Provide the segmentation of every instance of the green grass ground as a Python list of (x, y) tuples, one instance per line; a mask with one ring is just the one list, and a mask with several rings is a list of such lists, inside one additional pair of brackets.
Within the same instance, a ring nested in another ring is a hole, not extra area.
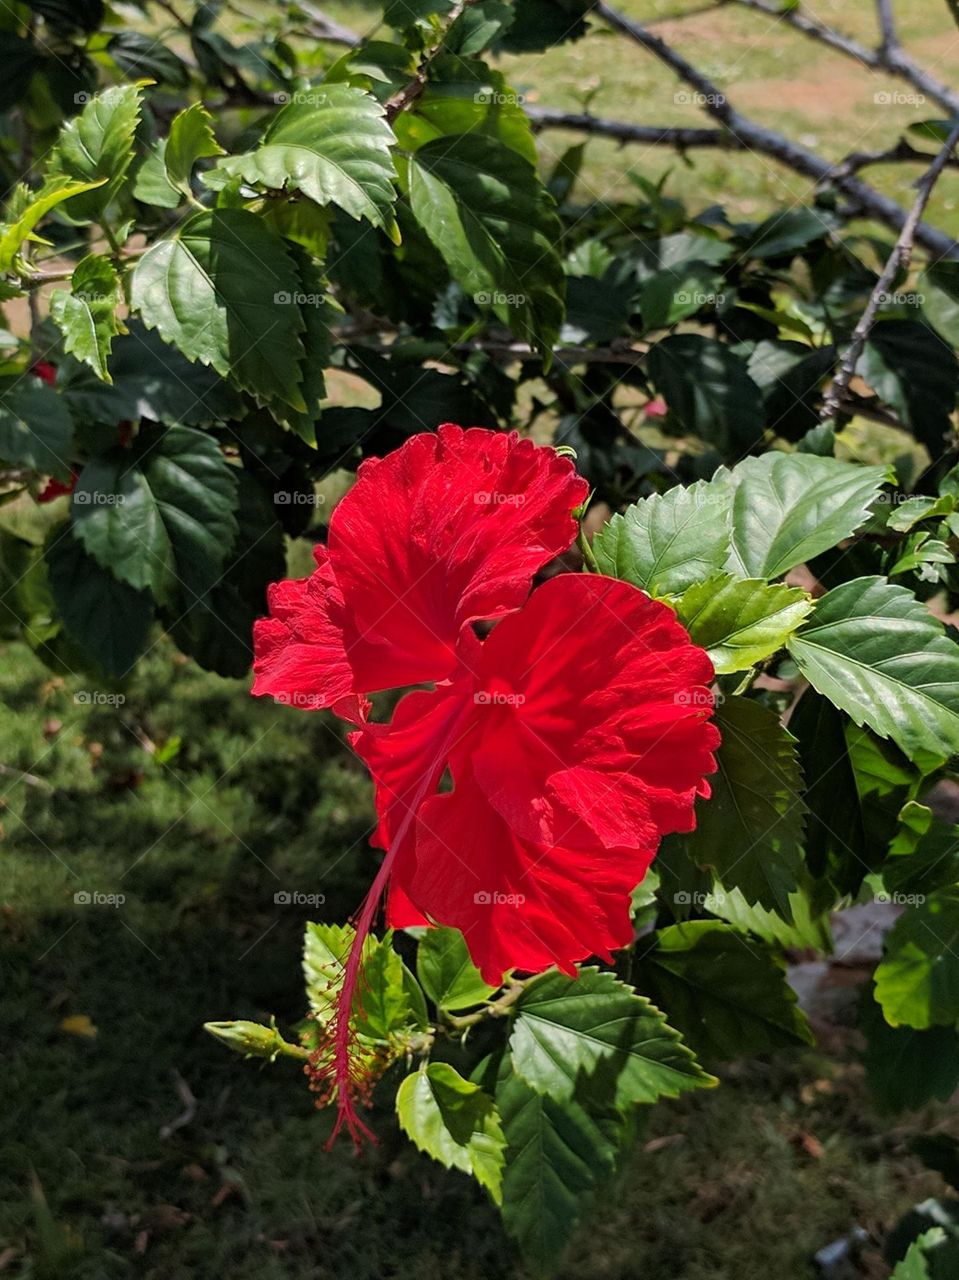
[[(295, 1066), (246, 1064), (203, 1035), (203, 1020), (275, 1013), (283, 1023), (303, 1013), (297, 951), (307, 915), (341, 920), (359, 899), (375, 862), (365, 843), (372, 807), (368, 784), (328, 720), (251, 700), (243, 684), (203, 675), (161, 643), (118, 707), (79, 702), (81, 681), (53, 679), (22, 646), (0, 651), (3, 888), (0, 943), (4, 1116), (0, 1146), (0, 1274), (58, 1280), (143, 1276), (155, 1280), (363, 1280), (516, 1279), (523, 1274), (503, 1241), (495, 1215), (470, 1183), (411, 1152), (385, 1112), (374, 1117), (384, 1145), (357, 1161), (348, 1145), (323, 1152), (329, 1120), (315, 1111)], [(858, 1222), (877, 1235), (936, 1184), (903, 1152), (904, 1135), (936, 1122), (933, 1112), (892, 1131), (872, 1113), (850, 1055), (833, 1062), (808, 1054), (733, 1072), (723, 1088), (702, 1098), (653, 1110), (648, 1131), (568, 1257), (565, 1280), (756, 1280), (769, 1275), (812, 1280), (811, 1254)], [(280, 889), (327, 896), (319, 913), (274, 904)], [(76, 893), (124, 894), (120, 906), (77, 903)], [(196, 1108), (183, 1105), (184, 1084)]]

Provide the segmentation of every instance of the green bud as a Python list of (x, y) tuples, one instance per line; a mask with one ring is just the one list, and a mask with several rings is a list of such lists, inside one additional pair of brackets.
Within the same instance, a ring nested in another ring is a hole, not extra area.
[(305, 1060), (309, 1055), (307, 1050), (284, 1040), (276, 1028), (275, 1019), (271, 1019), (271, 1026), (266, 1026), (253, 1022), (240, 1020), (204, 1023), (204, 1029), (231, 1049), (248, 1057), (262, 1057), (274, 1062), (279, 1055)]

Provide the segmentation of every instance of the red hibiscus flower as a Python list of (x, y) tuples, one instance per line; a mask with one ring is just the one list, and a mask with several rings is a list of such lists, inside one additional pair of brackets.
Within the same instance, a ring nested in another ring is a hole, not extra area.
[[(435, 435), (416, 436), (384, 460), (366, 463), (331, 520), (328, 552), (319, 552), (313, 577), (272, 587), (269, 617), (255, 624), (254, 692), (308, 708), (328, 707), (359, 725), (350, 742), (374, 775), (379, 825), (374, 840), (387, 854), (360, 911), (334, 1019), (314, 1061), (339, 1109), (333, 1137), (345, 1122), (356, 1140), (366, 1131), (354, 1109), (363, 1085), (356, 1077), (350, 1022), (364, 941), (386, 889), (390, 924), (435, 923), (459, 928), (486, 981), (498, 985), (507, 969), (538, 971), (552, 964), (574, 974), (576, 961), (630, 944), (630, 893), (648, 869), (664, 833), (693, 829), (695, 796), (707, 794), (719, 734), (711, 723), (713, 666), (666, 607), (624, 582), (592, 575), (560, 574), (530, 594), (534, 574), (572, 543), (577, 529), (572, 513), (588, 490), (567, 459), (512, 435), (445, 425)], [(427, 681), (435, 688), (408, 693), (389, 724), (368, 723), (367, 693)], [(481, 640), (473, 623), (497, 622)], [(453, 789), (440, 793), (440, 781), (448, 771)]]

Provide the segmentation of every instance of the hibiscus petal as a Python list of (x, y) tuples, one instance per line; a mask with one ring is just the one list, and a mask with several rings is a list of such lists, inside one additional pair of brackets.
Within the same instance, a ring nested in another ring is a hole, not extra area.
[(572, 974), (576, 962), (595, 954), (609, 960), (611, 950), (628, 945), (632, 938), (629, 904), (631, 890), (645, 874), (656, 848), (583, 851), (537, 844), (519, 838), (493, 807), (468, 772), (449, 794), (434, 797), (421, 806), (417, 824), (415, 869), (409, 878), (410, 862), (393, 879), (414, 904), (434, 922), (462, 930), (472, 958), (489, 984), (498, 986), (508, 968), (536, 972), (553, 964)]
[(570, 512), (584, 500), (589, 488), (567, 460), (516, 435), (445, 424), (435, 433), (416, 435), (384, 459), (367, 461), (360, 467), (356, 484), (333, 512), (328, 543), (338, 582), (349, 610), (345, 645), (360, 689), (367, 691), (444, 679), (456, 668), (459, 636), (471, 620), (499, 617), (523, 604), (536, 571), (571, 545), (577, 529)]
[(562, 575), (539, 587), (522, 610), (499, 623), (484, 645), (475, 680), (490, 699), (472, 758), (477, 781), (509, 825), (521, 838), (576, 847), (643, 845), (667, 832), (692, 829), (694, 801), (706, 774), (714, 771), (719, 732), (708, 721), (713, 701), (708, 687), (714, 673), (706, 653), (693, 644), (671, 610), (628, 584), (591, 575)]
[(346, 652), (343, 628), (343, 600), (323, 547), (314, 549), (318, 568), (308, 579), (283, 581), (272, 585), (267, 596), (271, 615), (254, 623), (254, 680), (252, 694), (272, 696), (279, 702), (309, 710), (331, 708), (341, 717), (359, 723), (365, 720), (369, 704), (357, 691), (354, 673)]

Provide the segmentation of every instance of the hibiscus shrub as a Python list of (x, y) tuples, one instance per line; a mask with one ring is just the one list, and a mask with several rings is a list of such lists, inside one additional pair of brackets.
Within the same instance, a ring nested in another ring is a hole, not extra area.
[[(304, 949), (305, 1019), (299, 1026), (211, 1023), (213, 1033), (247, 1055), (299, 1060), (319, 1103), (361, 1144), (392, 1106), (415, 1146), (481, 1183), (529, 1258), (549, 1264), (654, 1100), (713, 1085), (725, 1061), (811, 1041), (784, 970), (790, 952), (830, 949), (830, 912), (882, 894), (903, 906), (863, 1011), (869, 1075), (881, 1108), (914, 1107), (959, 1085), (959, 840), (927, 802), (959, 751), (959, 645), (943, 623), (959, 589), (959, 483), (953, 426), (959, 382), (955, 265), (928, 265), (912, 291), (884, 294), (839, 417), (823, 420), (823, 398), (892, 246), (853, 227), (837, 189), (751, 225), (685, 205), (643, 177), (632, 200), (597, 199), (584, 178), (582, 143), (541, 175), (532, 121), (495, 57), (594, 35), (602, 20), (585, 0), (388, 1), (375, 39), (338, 31), (297, 0), (268, 8), (252, 32), (224, 5), (142, 2), (143, 24), (131, 27), (99, 0), (32, 0), (0, 11), (2, 160), (14, 182), (0, 226), (0, 284), (31, 332), (0, 331), (0, 563), (3, 636), (23, 638), (48, 664), (120, 682), (163, 629), (189, 658), (228, 677), (255, 672), (253, 692), (294, 708), (339, 716), (375, 784), (381, 869), (351, 924), (310, 924)], [(317, 519), (320, 480), (338, 471), (358, 474), (328, 522)], [(307, 538), (317, 567), (287, 576), (287, 550)]]

